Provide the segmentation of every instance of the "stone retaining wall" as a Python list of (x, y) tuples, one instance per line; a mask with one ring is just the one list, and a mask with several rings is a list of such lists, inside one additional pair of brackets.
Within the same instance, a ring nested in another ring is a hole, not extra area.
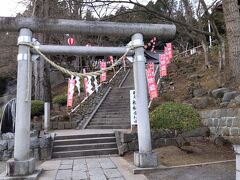
[[(138, 142), (137, 133), (126, 132), (122, 131), (115, 131), (115, 134), (118, 148), (119, 152), (119, 155), (124, 155), (124, 153), (131, 151), (138, 151)], [(154, 148), (166, 146), (176, 146), (182, 142), (182, 141), (181, 137), (177, 137), (172, 133), (168, 131), (162, 131), (158, 132), (151, 132), (152, 146)], [(202, 139), (209, 136), (209, 129), (205, 127), (201, 127), (189, 132), (183, 133), (183, 135), (190, 142), (194, 140)]]
[[(54, 130), (59, 129), (57, 130), (68, 129), (75, 129), (77, 126), (77, 122), (75, 121), (70, 121), (72, 122), (66, 121), (61, 121), (59, 122), (50, 122), (49, 124), (49, 128)], [(36, 130), (40, 131), (44, 129), (44, 123), (42, 122), (32, 122), (31, 125), (31, 130)]]
[(239, 136), (240, 134), (240, 108), (233, 108), (229, 109), (220, 109), (208, 110), (200, 111), (199, 113), (201, 118), (202, 124), (208, 127), (209, 127), (211, 135), (218, 136)]
[[(51, 159), (52, 149), (52, 136), (51, 138), (50, 134), (44, 135), (42, 137), (38, 138), (37, 134), (35, 132), (33, 136), (32, 134), (30, 145), (30, 157), (33, 157), (37, 159), (38, 160), (42, 160)], [(4, 160), (5, 161), (13, 157), (14, 149), (14, 134), (12, 133), (5, 133), (7, 134), (2, 134), (0, 141), (0, 160)]]

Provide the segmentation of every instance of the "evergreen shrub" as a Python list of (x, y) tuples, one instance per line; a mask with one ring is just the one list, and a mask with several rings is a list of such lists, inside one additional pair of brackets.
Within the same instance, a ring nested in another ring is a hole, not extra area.
[(43, 115), (44, 113), (44, 102), (39, 100), (32, 100), (31, 105), (31, 117)]
[(200, 123), (200, 117), (196, 110), (191, 106), (189, 105), (171, 102), (167, 103), (166, 103), (159, 106), (150, 113), (151, 127), (154, 130), (159, 131), (165, 129), (170, 130), (174, 132), (177, 131), (178, 134), (183, 132), (192, 130), (198, 127)]
[(67, 95), (63, 94), (65, 95), (58, 95), (53, 98), (53, 102), (54, 104), (58, 104), (62, 106), (66, 105), (67, 103)]

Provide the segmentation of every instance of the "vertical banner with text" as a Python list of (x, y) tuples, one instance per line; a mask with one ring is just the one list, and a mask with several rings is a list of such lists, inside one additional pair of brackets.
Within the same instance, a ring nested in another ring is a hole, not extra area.
[(133, 125), (137, 125), (137, 118), (136, 103), (136, 97), (135, 90), (130, 90), (130, 114), (131, 126)]
[(148, 66), (147, 71), (146, 69), (146, 74), (147, 78), (148, 88), (150, 99), (151, 100), (159, 96), (158, 95), (157, 85), (155, 81), (154, 66), (154, 64), (153, 63), (149, 63)]
[[(102, 82), (106, 81), (106, 72), (105, 72), (101, 74), (100, 77), (100, 82)], [(105, 70), (106, 68), (106, 62), (102, 61), (100, 63), (100, 68), (101, 70)]]
[(167, 76), (167, 64), (166, 60), (165, 56), (166, 58), (165, 54), (161, 54), (159, 55), (159, 59), (160, 63), (159, 61), (160, 67), (160, 77), (164, 77)]
[(73, 105), (73, 101), (74, 89), (76, 81), (75, 80), (71, 78), (71, 79), (68, 80), (68, 90), (67, 103), (67, 107), (72, 107)]

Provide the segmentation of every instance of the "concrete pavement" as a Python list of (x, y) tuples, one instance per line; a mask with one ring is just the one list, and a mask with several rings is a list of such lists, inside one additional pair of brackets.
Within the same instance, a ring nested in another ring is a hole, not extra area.
[(56, 159), (47, 161), (42, 164), (39, 168), (43, 168), (43, 172), (38, 180), (108, 180), (136, 180), (134, 179), (143, 180), (148, 180), (144, 175), (134, 175), (128, 170), (129, 166), (128, 162), (122, 158), (117, 156), (116, 157), (112, 156), (97, 156), (93, 157), (88, 157), (69, 159)]

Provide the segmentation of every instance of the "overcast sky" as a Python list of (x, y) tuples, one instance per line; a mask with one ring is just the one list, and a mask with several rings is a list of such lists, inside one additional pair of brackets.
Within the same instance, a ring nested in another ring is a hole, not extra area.
[[(24, 11), (25, 7), (23, 3), (20, 2), (23, 0), (0, 0), (0, 16), (15, 16), (17, 13), (22, 12)], [(207, 0), (208, 3), (210, 3), (214, 0)], [(146, 2), (146, 0), (141, 0), (138, 2)], [(194, 2), (199, 1), (197, 0), (193, 0)]]

